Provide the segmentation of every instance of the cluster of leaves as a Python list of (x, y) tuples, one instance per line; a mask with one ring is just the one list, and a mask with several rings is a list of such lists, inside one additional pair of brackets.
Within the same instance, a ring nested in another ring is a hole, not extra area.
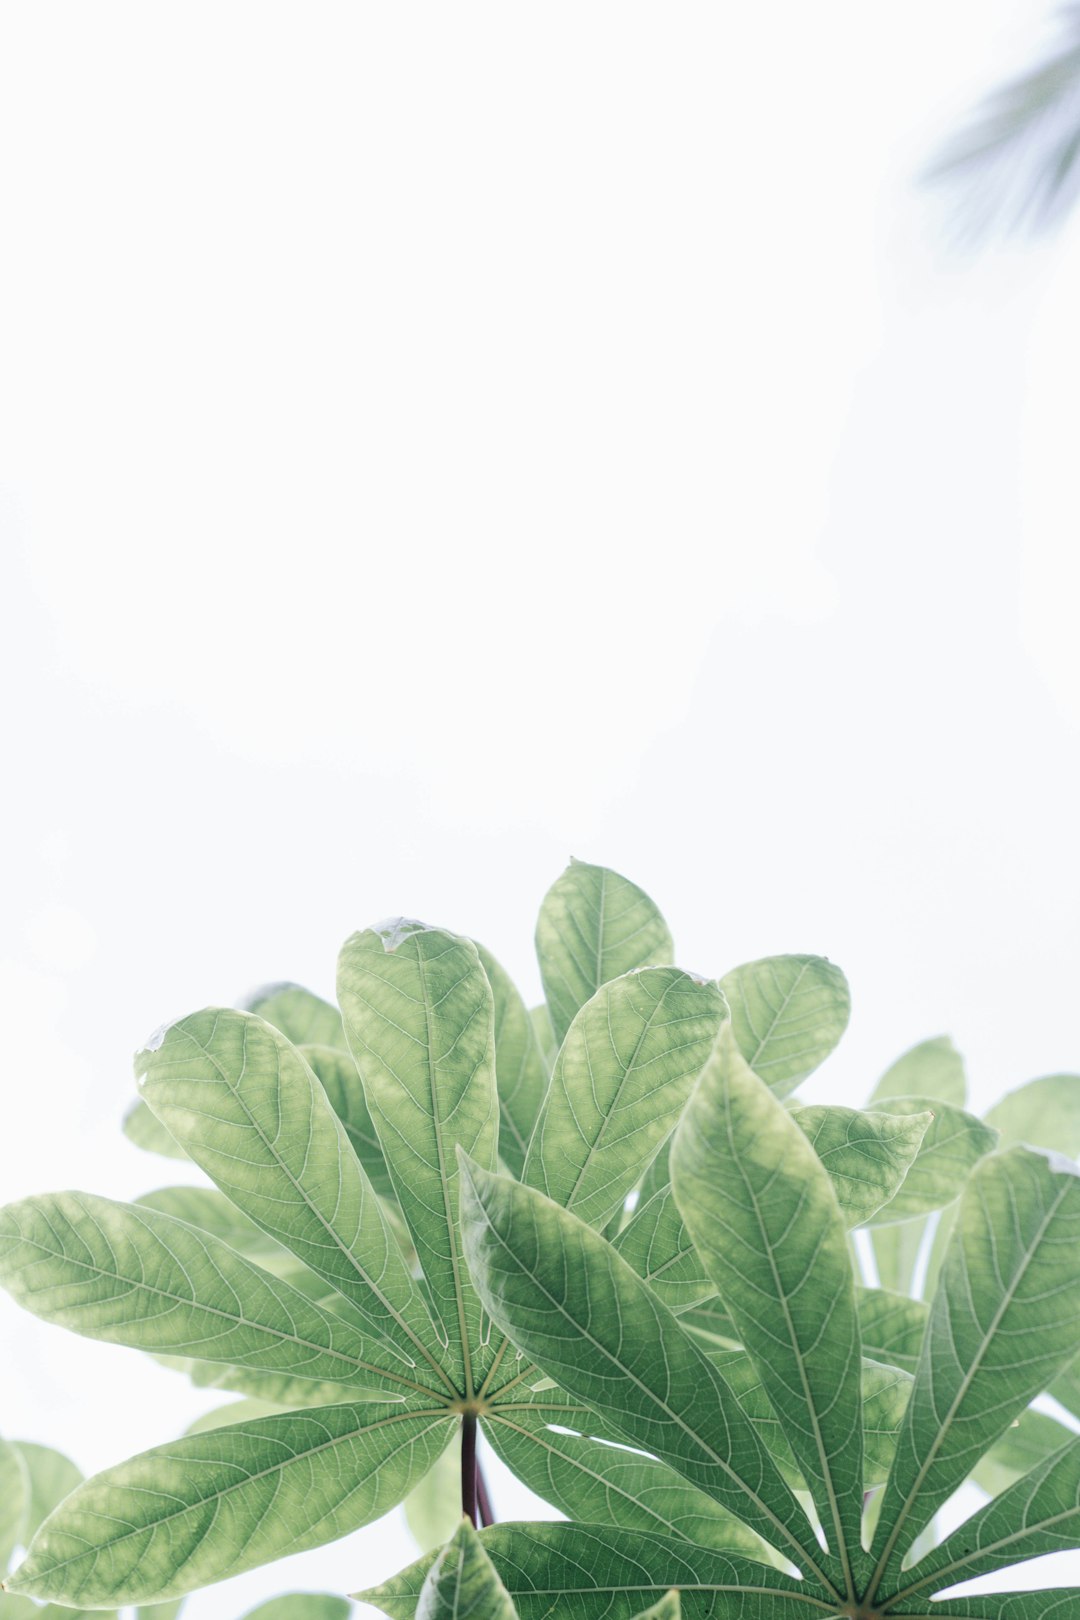
[[(927, 1042), (892, 1067), (865, 1110), (792, 1104), (790, 1094), (836, 1046), (850, 1013), (844, 976), (822, 957), (770, 957), (708, 981), (673, 967), (671, 935), (651, 899), (616, 873), (575, 862), (546, 895), (536, 933), (546, 1005), (530, 1013), (491, 953), (462, 937), (402, 920), (354, 935), (340, 952), (337, 1009), (293, 985), (265, 991), (246, 1011), (208, 1009), (161, 1030), (137, 1057), (142, 1098), (127, 1125), (137, 1141), (193, 1159), (215, 1186), (166, 1188), (127, 1207), (85, 1193), (35, 1197), (0, 1212), (0, 1280), (31, 1310), (80, 1332), (143, 1349), (244, 1398), (206, 1427), (79, 1484), (37, 1530), (11, 1588), (73, 1607), (156, 1602), (349, 1532), (453, 1473), (469, 1520), (491, 1518), (475, 1465), (476, 1429), (524, 1482), (569, 1516), (567, 1523), (460, 1528), (449, 1545), (365, 1596), (390, 1614), (613, 1617), (730, 1615), (746, 1620), (927, 1615), (1017, 1620), (1076, 1612), (1076, 1591), (939, 1599), (956, 1583), (1076, 1542), (1080, 1528), (1080, 1441), (1029, 1404), (1049, 1387), (1065, 1401), (1080, 1348), (1080, 1172), (1066, 1160), (1011, 1143), (1080, 1092), (1076, 1076), (1035, 1082), (982, 1122), (965, 1111), (960, 1061), (946, 1042)], [(927, 1526), (972, 1471), (999, 1494), (939, 1546)], [(850, 1233), (868, 1225), (884, 1289), (859, 1280)], [(912, 1297), (918, 1256), (933, 1242), (931, 1302)]]

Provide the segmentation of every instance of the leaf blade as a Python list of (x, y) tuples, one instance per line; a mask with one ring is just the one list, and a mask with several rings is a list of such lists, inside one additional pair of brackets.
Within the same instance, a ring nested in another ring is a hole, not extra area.
[(719, 982), (731, 1009), (732, 1028), (739, 1050), (748, 1064), (779, 1098), (786, 1096), (832, 1052), (846, 1029), (850, 1016), (850, 993), (844, 973), (826, 958), (809, 955), (790, 955), (765, 958), (738, 966), (723, 976)]
[(445, 1445), (453, 1419), (418, 1402), (378, 1408), (348, 1404), (241, 1423), (157, 1447), (86, 1481), (64, 1502), (39, 1533), (11, 1583), (14, 1591), (74, 1606), (119, 1607), (127, 1602), (161, 1602), (276, 1558), (330, 1541), (374, 1518), (394, 1505)]
[(470, 1165), (463, 1182), (463, 1207), (469, 1267), (487, 1307), (499, 1327), (562, 1388), (591, 1407), (630, 1441), (670, 1465), (829, 1587), (809, 1525), (728, 1386), (705, 1353), (599, 1234), (534, 1190)]
[(1012, 1421), (1080, 1349), (1080, 1172), (1066, 1161), (1023, 1148), (1012, 1148), (977, 1165), (966, 1190), (937, 1291), (874, 1542), (875, 1589), (931, 1517)]
[(685, 1222), (757, 1368), (816, 1504), (834, 1555), (841, 1560), (849, 1600), (856, 1594), (850, 1554), (859, 1547), (863, 1501), (863, 1439), (860, 1380), (861, 1350), (852, 1271), (840, 1208), (826, 1170), (796, 1122), (742, 1057), (733, 1034), (726, 1025), (674, 1135), (671, 1152), (672, 1185)]
[(666, 924), (654, 902), (639, 887), (613, 870), (573, 860), (544, 896), (536, 928), (536, 948), (547, 1005), (557, 1045), (561, 1044), (576, 1013), (606, 982), (640, 967), (671, 962), (674, 946)]
[(674, 1126), (728, 1011), (718, 986), (672, 967), (637, 970), (604, 984), (576, 1014), (562, 1043), (530, 1144), (521, 1179), (599, 1229), (614, 1215)]
[(317, 1078), (284, 1035), (257, 1015), (228, 1009), (207, 1009), (174, 1023), (135, 1060), (142, 1094), (170, 1132), (240, 1211), (347, 1300), (373, 1337), (400, 1354), (397, 1341), (403, 1337), (438, 1380), (451, 1387), (440, 1361), (438, 1341), (421, 1293), (409, 1273), (378, 1198)]
[(418, 924), (400, 923), (350, 936), (339, 956), (338, 985), (347, 1036), (362, 1077), (367, 1101), (399, 1203), (414, 1240), (453, 1375), (470, 1397), (480, 1385), (487, 1344), (481, 1308), (469, 1281), (461, 1251), (458, 1211), (458, 1168), (453, 1150), (459, 1145), (489, 1168), (496, 1164), (498, 1122), (492, 993), (474, 945), (466, 939)]

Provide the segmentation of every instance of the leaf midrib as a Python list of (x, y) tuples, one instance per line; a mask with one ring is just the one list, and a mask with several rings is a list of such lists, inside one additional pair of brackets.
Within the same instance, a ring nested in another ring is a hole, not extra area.
[[(448, 1415), (445, 1408), (434, 1412), (421, 1411), (392, 1414), (294, 1454), (284, 1462), (271, 1465), (210, 1493), (154, 1519), (152, 1525), (142, 1525), (109, 1538), (110, 1548), (130, 1538), (174, 1521), (211, 1503), (215, 1503), (263, 1478), (369, 1433), (396, 1423), (407, 1421), (445, 1420)], [(87, 1556), (86, 1550), (52, 1565), (51, 1572), (58, 1572)], [(372, 1476), (366, 1475), (357, 1481), (354, 1490), (359, 1488)], [(379, 1466), (383, 1466), (393, 1457), (392, 1452)], [(130, 1486), (136, 1492), (143, 1487)]]
[(760, 1205), (756, 1192), (743, 1166), (743, 1157), (736, 1147), (729, 1087), (724, 1087), (725, 1121), (731, 1154), (753, 1206), (754, 1216), (767, 1258), (773, 1283), (773, 1296), (780, 1305), (789, 1342), (795, 1357), (805, 1405), (810, 1420), (837, 1544), (836, 1550), (841, 1564), (849, 1601), (855, 1598), (854, 1581), (836, 1487), (833, 1479), (831, 1458), (825, 1446), (815, 1399), (809, 1383), (804, 1358), (790, 1310), (787, 1292), (779, 1273), (770, 1236), (762, 1218)]
[[(1066, 1195), (1067, 1189), (1063, 1188), (1057, 1195), (1025, 1252), (1024, 1258), (981, 1339), (977, 1353), (963, 1379), (944, 1419), (939, 1424), (933, 1443), (902, 1503), (872, 1575), (866, 1599), (872, 1601), (880, 1585), (901, 1533), (920, 1490), (947, 1435), (958, 1408), (981, 1367), (984, 1356), (1002, 1318), (1009, 1307), (1025, 1275), (1029, 1264)], [(909, 1403), (908, 1412), (913, 1413), (913, 1401)], [(914, 1424), (913, 1414), (909, 1423)]]
[[(791, 1547), (797, 1548), (800, 1555), (799, 1562), (804, 1563), (815, 1573), (825, 1590), (840, 1596), (807, 1549), (759, 1496), (710, 1445), (686, 1423), (684, 1419), (642, 1381), (636, 1374), (596, 1340), (586, 1327), (569, 1316), (565, 1307), (543, 1284), (535, 1275), (530, 1273), (531, 1281), (559, 1315), (596, 1350), (600, 1357), (609, 1361), (674, 1423), (759, 1509), (762, 1514)], [(519, 1264), (501, 1235), (489, 1220), (487, 1228), (494, 1239), (515, 1262)], [(722, 1376), (702, 1357), (711, 1378), (723, 1384)], [(732, 1405), (736, 1404), (733, 1394)]]
[[(422, 1340), (368, 1273), (364, 1266), (314, 1204), (304, 1188), (264, 1133), (240, 1091), (240, 1081), (246, 1071), (248, 1059), (248, 1026), (245, 1022), (242, 1031), (242, 1049), (243, 1063), (236, 1087), (231, 1086), (225, 1068), (191, 1031), (184, 1029), (184, 1033), (217, 1071), (224, 1086), (235, 1098), (260, 1141), (291, 1184), (302, 1202), (323, 1228), (336, 1248), (353, 1267), (359, 1278), (381, 1303), (402, 1331), (444, 1383), (452, 1395), (457, 1393), (450, 1378)], [(391, 1251), (396, 1242), (375, 1202), (376, 1213), (382, 1222), (384, 1240)], [(275, 1063), (280, 1107), (281, 1060), (275, 1046)], [(355, 1304), (341, 1289), (339, 1279), (323, 1274), (343, 1297)], [(367, 1176), (357, 1161), (361, 1177), (360, 1196), (364, 1197), (363, 1179)], [(302, 1062), (318, 1085), (317, 1078), (301, 1056)], [(368, 1181), (368, 1189), (374, 1202), (376, 1196)], [(218, 1026), (216, 1021), (210, 1039)]]
[[(43, 1254), (112, 1281), (125, 1284), (130, 1288), (144, 1291), (188, 1308), (219, 1317), (237, 1326), (268, 1335), (279, 1341), (295, 1344), (301, 1348), (314, 1350), (362, 1370), (399, 1383), (403, 1387), (435, 1399), (442, 1399), (439, 1394), (396, 1373), (296, 1335), (233, 1314), (221, 1308), (181, 1296), (138, 1279), (134, 1279), (62, 1253), (20, 1233), (20, 1241), (40, 1250)], [(304, 1378), (311, 1376), (290, 1369), (287, 1375)], [(304, 1295), (298, 1295), (309, 1310), (312, 1304)], [(217, 1358), (203, 1356), (196, 1359), (213, 1360)], [(326, 1382), (321, 1376), (310, 1381)], [(242, 1365), (225, 1361), (224, 1365)]]

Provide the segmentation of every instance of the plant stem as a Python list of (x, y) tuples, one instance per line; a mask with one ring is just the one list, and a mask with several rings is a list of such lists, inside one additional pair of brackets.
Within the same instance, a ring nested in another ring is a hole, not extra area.
[(482, 1467), (477, 1463), (476, 1475), (477, 1493), (477, 1504), (481, 1525), (485, 1527), (496, 1523)]
[(477, 1494), (478, 1476), (476, 1454), (477, 1425), (475, 1416), (467, 1415), (462, 1418), (461, 1447), (461, 1490), (462, 1512), (476, 1528), (478, 1523), (477, 1504)]

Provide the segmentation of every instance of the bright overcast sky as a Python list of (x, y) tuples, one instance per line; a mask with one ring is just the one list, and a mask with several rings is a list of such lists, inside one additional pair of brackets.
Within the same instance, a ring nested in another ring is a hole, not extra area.
[[(847, 969), (856, 1007), (848, 1040), (812, 1086), (813, 1096), (858, 1103), (891, 1057), (919, 1038), (949, 1029), (968, 1057), (980, 1106), (1033, 1074), (1080, 1069), (1077, 1015), (1077, 379), (1080, 375), (1080, 232), (964, 262), (947, 246), (948, 209), (912, 179), (980, 90), (1022, 63), (1037, 36), (1031, 0), (714, 4), (5, 5), (0, 19), (0, 513), (9, 778), (4, 804), (5, 1197), (66, 1185), (131, 1196), (171, 1175), (118, 1138), (134, 1048), (162, 1020), (285, 976), (327, 993), (344, 935), (387, 914), (419, 915), (484, 939), (537, 997), (530, 933), (541, 894), (571, 853), (625, 870), (666, 908), (685, 965), (710, 974), (771, 951), (821, 950)], [(88, 1471), (175, 1435), (209, 1400), (133, 1353), (72, 1339), (2, 1300), (6, 1432), (62, 1445)], [(410, 1548), (398, 1521), (192, 1598), (190, 1620), (234, 1620), (252, 1600), (294, 1584), (352, 1588), (400, 1567)], [(500, 1511), (528, 1511), (501, 1480)]]

